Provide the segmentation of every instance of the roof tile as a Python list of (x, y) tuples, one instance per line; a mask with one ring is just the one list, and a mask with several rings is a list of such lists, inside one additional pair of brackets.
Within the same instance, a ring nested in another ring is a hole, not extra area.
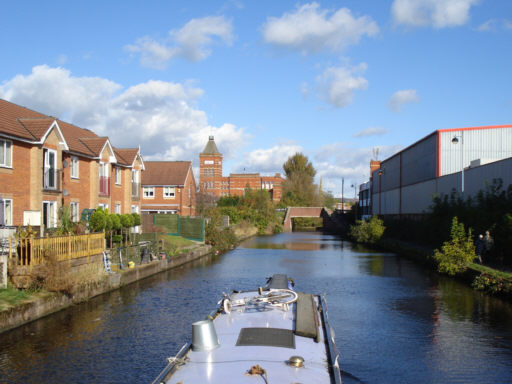
[(184, 185), (186, 180), (189, 169), (191, 169), (191, 161), (150, 161), (145, 163), (145, 170), (142, 174), (142, 185)]

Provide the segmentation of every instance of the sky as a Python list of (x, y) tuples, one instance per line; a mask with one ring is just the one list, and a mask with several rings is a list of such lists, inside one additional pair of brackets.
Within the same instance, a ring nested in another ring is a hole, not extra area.
[(0, 98), (61, 119), (110, 138), (115, 147), (140, 147), (144, 160), (191, 160), (197, 173), (199, 155), (212, 134), (224, 159), (224, 175), (240, 172), (283, 173), (282, 164), (297, 151), (306, 155), (317, 171), (316, 182), (336, 196), (341, 196), (344, 179), (344, 195), (350, 198), (359, 184), (368, 180), (370, 159), (383, 160), (438, 129), (507, 124), (512, 124), (512, 0), (361, 0), (304, 2), (281, 0), (167, 1), (4, 1), (0, 26)]

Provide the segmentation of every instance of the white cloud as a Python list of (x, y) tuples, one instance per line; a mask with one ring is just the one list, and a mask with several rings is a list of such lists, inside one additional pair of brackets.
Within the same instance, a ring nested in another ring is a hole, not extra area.
[(394, 93), (391, 97), (388, 102), (388, 106), (392, 111), (397, 113), (401, 111), (403, 105), (407, 103), (418, 102), (420, 100), (416, 90), (401, 90)]
[(477, 31), (484, 32), (495, 31), (503, 29), (504, 30), (508, 30), (512, 29), (512, 22), (508, 20), (490, 19), (477, 27)]
[(231, 45), (233, 38), (233, 29), (231, 21), (222, 16), (210, 16), (202, 18), (190, 20), (184, 27), (179, 30), (171, 30), (169, 33), (169, 38), (159, 42), (152, 38), (147, 36), (137, 39), (134, 44), (125, 46), (127, 51), (141, 55), (140, 59), (141, 65), (157, 69), (161, 69), (165, 68), (168, 62), (176, 57), (181, 57), (191, 61), (199, 61), (208, 57), (211, 53), (211, 45), (218, 41), (227, 45)]
[(480, 0), (394, 0), (392, 7), (392, 16), (396, 23), (401, 24), (418, 27), (431, 26), (438, 28), (451, 27), (463, 25), (467, 23), (469, 19), (470, 8), (480, 2)]
[(204, 149), (209, 135), (214, 134), (218, 140), (222, 141), (225, 159), (230, 157), (243, 146), (248, 136), (242, 130), (231, 124), (224, 124), (219, 127), (213, 127), (208, 124), (206, 113), (194, 106), (198, 98), (203, 94), (202, 90), (191, 85), (159, 81), (148, 81), (123, 90), (120, 85), (106, 79), (89, 77), (73, 77), (68, 70), (61, 68), (50, 68), (46, 66), (38, 66), (28, 75), (18, 75), (0, 86), (0, 97), (43, 113), (52, 115), (82, 127), (90, 129), (99, 135), (109, 136), (114, 146), (123, 147), (136, 147), (141, 144), (142, 154), (149, 159), (190, 160), (196, 162), (200, 151)]
[(257, 149), (250, 152), (244, 156), (244, 162), (236, 166), (237, 171), (240, 171), (244, 170), (248, 172), (273, 173), (282, 173), (283, 171), (282, 167), (288, 158), (298, 152), (302, 152), (302, 147), (294, 143), (286, 142), (267, 149)]
[[(341, 196), (342, 177), (344, 181), (345, 186), (344, 190), (345, 196), (352, 197), (354, 192), (352, 185), (359, 185), (369, 180), (370, 169), (369, 165), (372, 158), (372, 148), (355, 148), (350, 143), (336, 142), (322, 147), (315, 152), (313, 165), (317, 171), (317, 178), (318, 182), (322, 178), (323, 189), (332, 191), (335, 196)], [(386, 158), (401, 150), (400, 146), (395, 145), (393, 146), (383, 146), (379, 147), (382, 158)]]
[(263, 27), (263, 35), (265, 42), (282, 47), (308, 54), (324, 50), (337, 51), (351, 44), (357, 44), (363, 35), (374, 36), (380, 31), (377, 25), (369, 16), (354, 17), (349, 9), (343, 8), (333, 12), (321, 9), (318, 3), (314, 2), (299, 7), (292, 13), (285, 13), (281, 18), (269, 17)]
[(365, 129), (364, 129), (357, 132), (353, 134), (353, 137), (365, 137), (383, 135), (387, 133), (389, 131), (385, 128), (381, 127), (370, 127)]
[(367, 89), (368, 85), (368, 81), (361, 76), (356, 75), (366, 70), (367, 66), (365, 63), (361, 63), (358, 67), (328, 67), (323, 73), (317, 77), (317, 89), (319, 94), (322, 99), (338, 108), (343, 108), (352, 102), (354, 95), (354, 91)]

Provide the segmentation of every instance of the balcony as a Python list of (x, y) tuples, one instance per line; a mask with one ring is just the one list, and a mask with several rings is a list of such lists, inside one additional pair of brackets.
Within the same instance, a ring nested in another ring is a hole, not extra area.
[(140, 183), (138, 183), (132, 182), (132, 189), (131, 194), (132, 200), (139, 200), (140, 198)]
[(102, 196), (110, 196), (110, 177), (102, 176), (100, 176), (99, 179), (99, 195)]
[(43, 168), (43, 191), (48, 192), (61, 192), (61, 182), (62, 170), (53, 168)]

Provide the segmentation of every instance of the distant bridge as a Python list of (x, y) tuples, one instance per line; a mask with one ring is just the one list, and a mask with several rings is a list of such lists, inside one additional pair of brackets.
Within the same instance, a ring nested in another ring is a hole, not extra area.
[(321, 217), (323, 220), (323, 228), (332, 228), (333, 224), (330, 213), (326, 208), (322, 207), (288, 207), (286, 211), (285, 217), (283, 222), (284, 232), (292, 232), (292, 219), (298, 217)]

